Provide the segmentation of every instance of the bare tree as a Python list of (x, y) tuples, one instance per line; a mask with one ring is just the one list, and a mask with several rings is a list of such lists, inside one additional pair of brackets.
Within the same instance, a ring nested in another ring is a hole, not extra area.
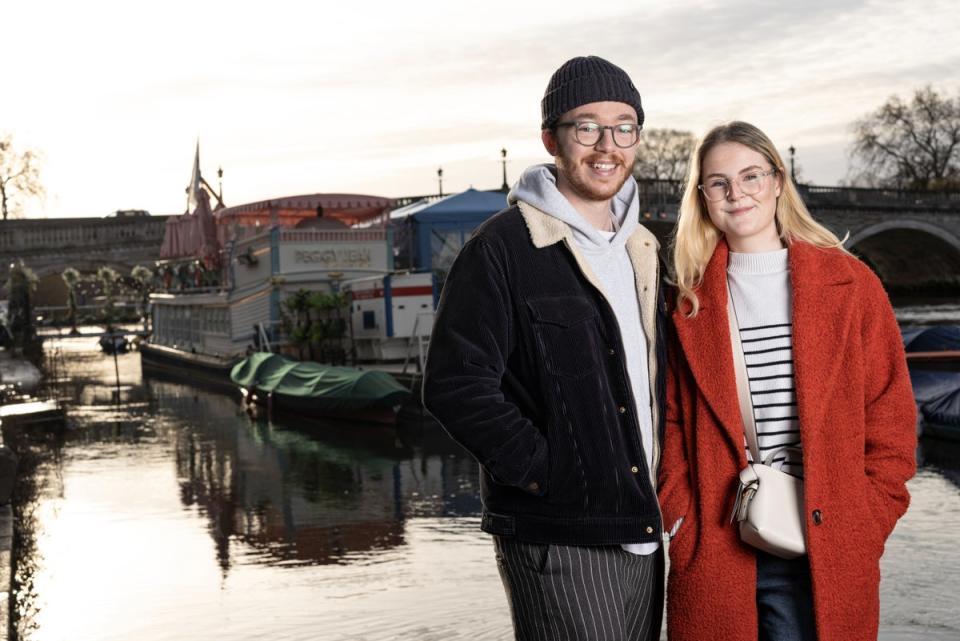
[(14, 198), (18, 195), (33, 196), (43, 196), (43, 189), (39, 179), (38, 154), (31, 150), (21, 152), (14, 148), (11, 135), (0, 138), (0, 208), (3, 220), (7, 220), (11, 213), (19, 213), (21, 204)]
[(912, 101), (908, 103), (895, 96), (890, 97), (881, 107), (854, 123), (854, 141), (851, 151), (851, 177), (854, 184), (912, 189), (960, 188), (960, 95), (952, 99), (928, 86), (915, 91)]
[(642, 132), (636, 154), (636, 160), (633, 170), (634, 177), (638, 179), (648, 179), (681, 181), (685, 178), (689, 161), (695, 149), (696, 139), (692, 133), (673, 129), (650, 129)]

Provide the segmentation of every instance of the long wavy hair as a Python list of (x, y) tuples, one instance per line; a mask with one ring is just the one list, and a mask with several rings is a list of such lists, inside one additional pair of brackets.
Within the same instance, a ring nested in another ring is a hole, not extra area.
[(678, 304), (682, 309), (687, 301), (685, 315), (692, 317), (698, 313), (699, 303), (696, 290), (702, 283), (704, 273), (720, 239), (723, 235), (710, 220), (706, 201), (698, 187), (701, 181), (701, 170), (704, 157), (717, 145), (730, 142), (741, 144), (763, 155), (776, 171), (781, 181), (781, 192), (776, 204), (775, 219), (778, 235), (789, 246), (794, 240), (801, 240), (823, 248), (843, 248), (841, 240), (824, 226), (815, 221), (804, 204), (789, 173), (784, 171), (782, 158), (769, 138), (758, 128), (746, 122), (735, 121), (712, 128), (699, 143), (690, 163), (673, 244), (673, 261), (678, 290)]

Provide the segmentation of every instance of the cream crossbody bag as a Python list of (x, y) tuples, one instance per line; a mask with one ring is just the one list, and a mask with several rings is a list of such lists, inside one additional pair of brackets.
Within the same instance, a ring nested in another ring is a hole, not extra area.
[(759, 448), (747, 370), (732, 298), (728, 289), (728, 318), (739, 402), (747, 441), (754, 463), (750, 463), (741, 471), (731, 521), (738, 523), (741, 540), (754, 547), (784, 559), (796, 558), (806, 553), (802, 480), (773, 467), (772, 462), (777, 454), (798, 449), (793, 447), (780, 448), (761, 458)]

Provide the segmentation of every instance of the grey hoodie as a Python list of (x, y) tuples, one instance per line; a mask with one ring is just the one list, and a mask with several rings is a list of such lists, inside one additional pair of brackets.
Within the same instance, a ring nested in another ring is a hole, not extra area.
[[(570, 227), (578, 249), (603, 286), (602, 293), (615, 313), (624, 347), (627, 370), (635, 403), (648, 471), (653, 468), (653, 432), (647, 352), (633, 267), (626, 249), (626, 241), (639, 226), (639, 207), (636, 182), (631, 176), (611, 201), (615, 232), (602, 232), (592, 226), (557, 189), (555, 164), (540, 164), (528, 168), (508, 194), (508, 203), (524, 202), (547, 214), (564, 222)], [(659, 543), (624, 545), (628, 551), (643, 554), (651, 553), (659, 547)]]

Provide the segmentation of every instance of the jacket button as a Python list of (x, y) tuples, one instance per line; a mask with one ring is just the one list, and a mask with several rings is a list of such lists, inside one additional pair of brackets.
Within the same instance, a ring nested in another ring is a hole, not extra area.
[(635, 474), (639, 473), (639, 467), (637, 466), (632, 466), (631, 468), (631, 472)]
[(620, 414), (625, 414), (627, 410), (625, 406), (619, 406), (618, 410)]
[(646, 533), (651, 534), (654, 532), (653, 527), (649, 526), (648, 525), (645, 529)]
[(616, 353), (615, 349), (613, 348), (608, 348), (608, 354), (611, 356), (615, 355)]
[(812, 519), (815, 525), (820, 525), (822, 522), (822, 515), (821, 510), (817, 509), (812, 511)]

